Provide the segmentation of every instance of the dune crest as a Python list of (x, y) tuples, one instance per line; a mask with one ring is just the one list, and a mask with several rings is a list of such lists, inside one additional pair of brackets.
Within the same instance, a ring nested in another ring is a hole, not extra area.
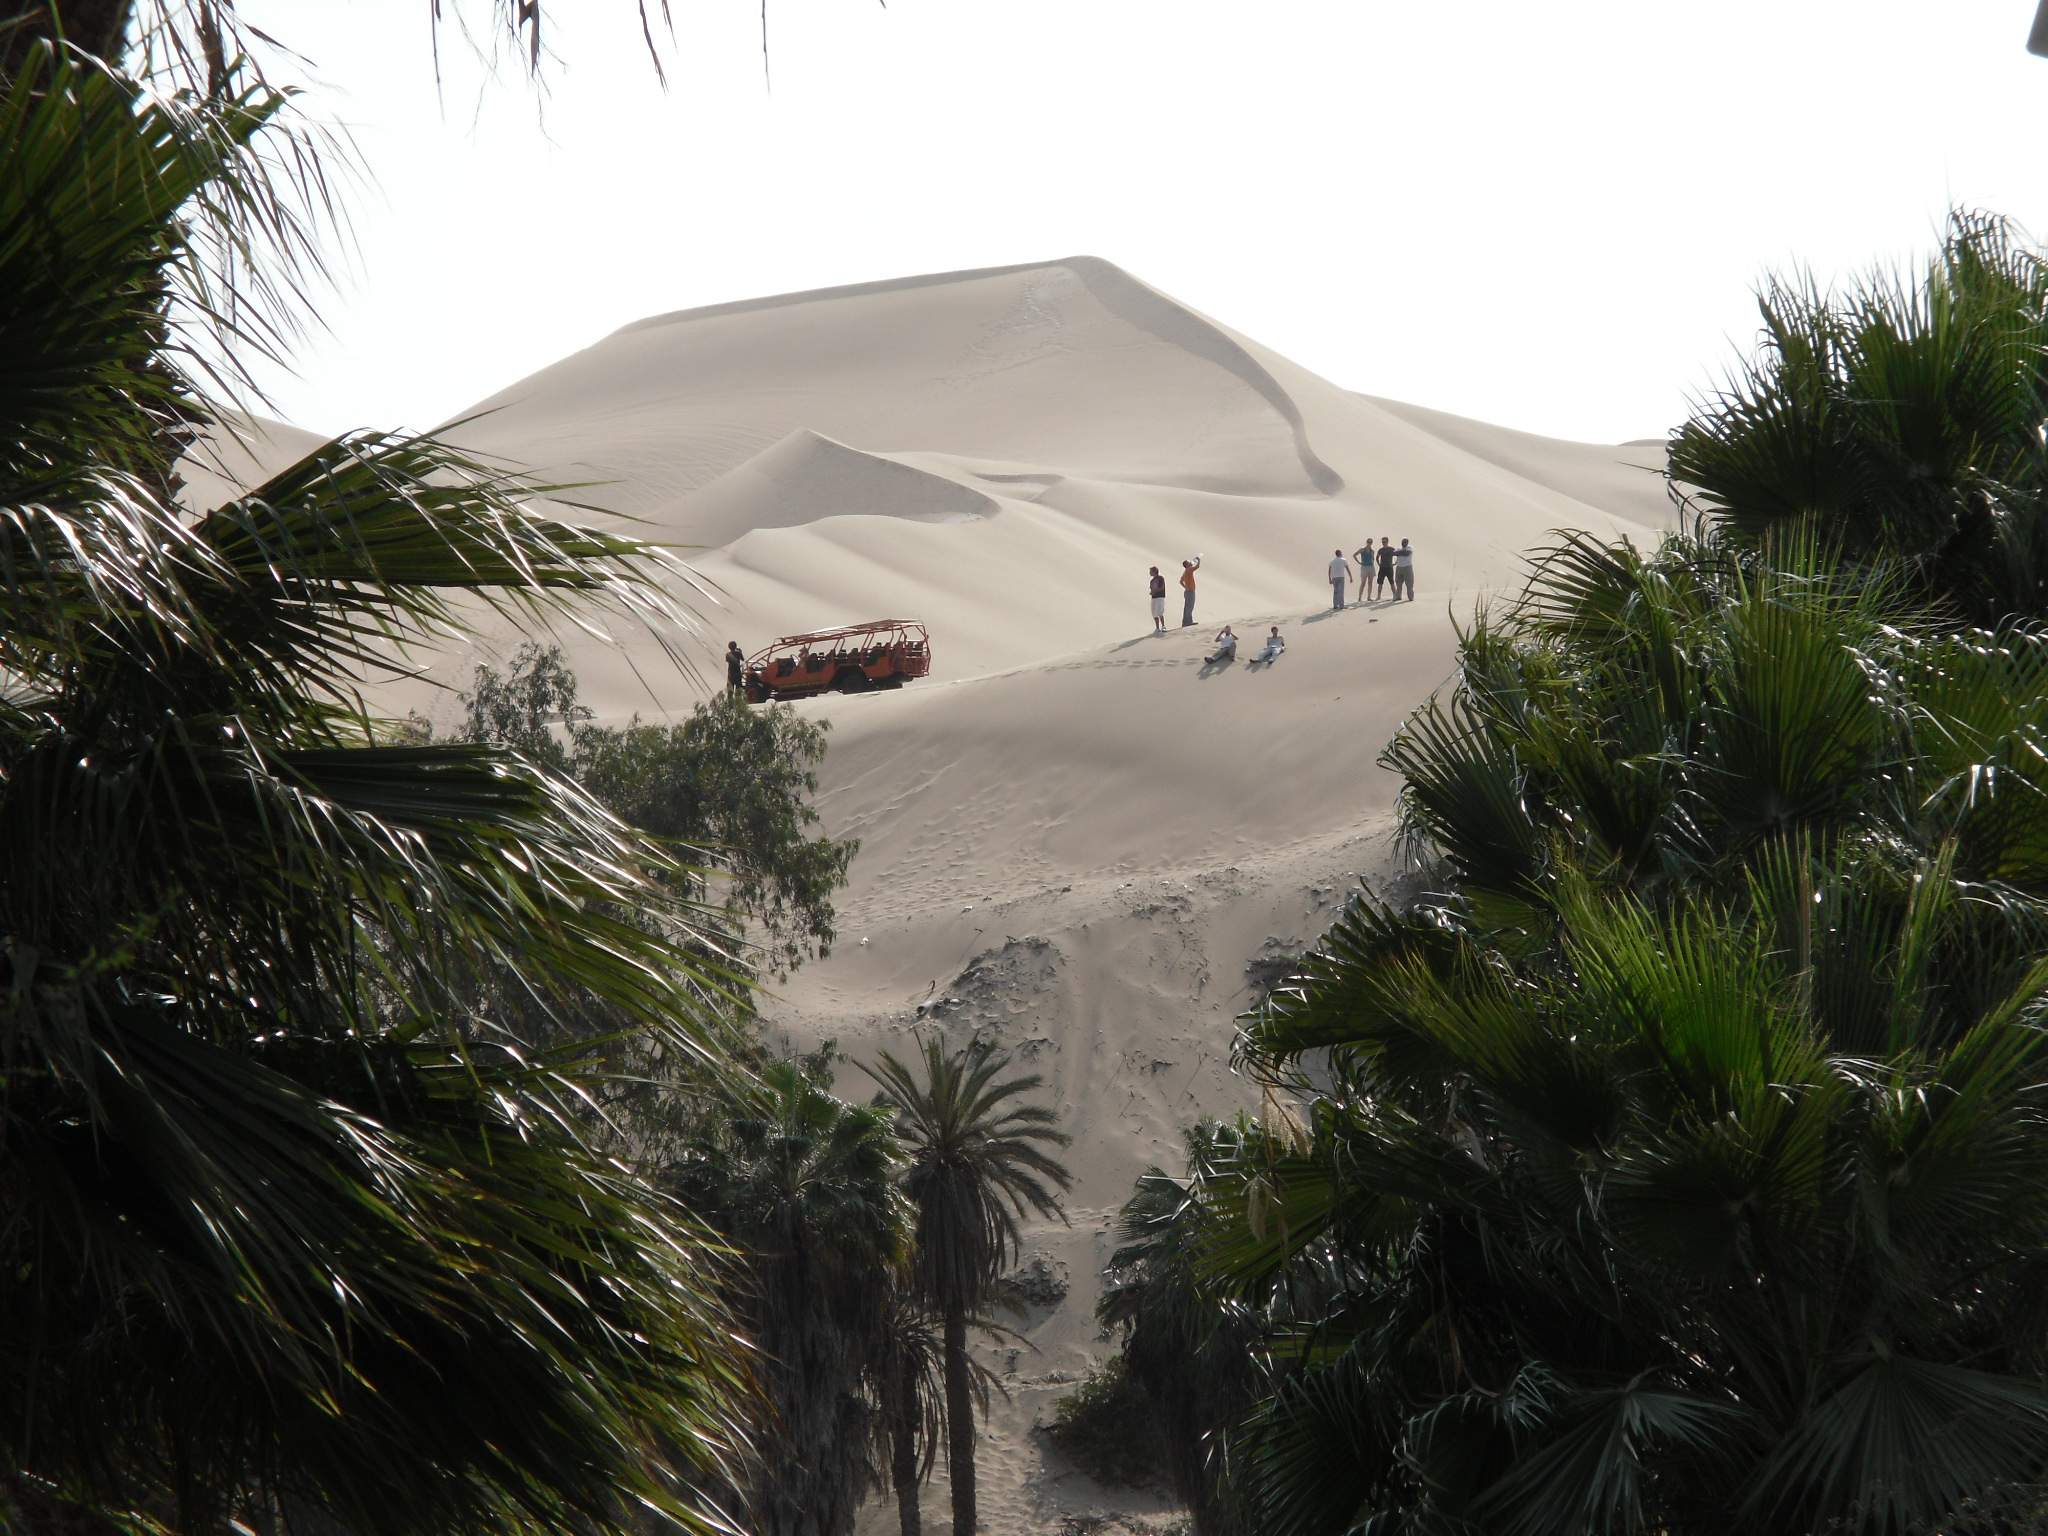
[[(932, 625), (936, 678), (968, 677), (1112, 642), (1146, 628), (1146, 574), (1204, 553), (1199, 612), (1204, 622), (1313, 601), (1332, 548), (1355, 549), (1367, 536), (1415, 539), (1422, 597), (1516, 579), (1523, 551), (1560, 526), (1649, 537), (1670, 521), (1658, 448), (1563, 443), (1354, 395), (1092, 255), (1049, 261), (925, 275), (701, 307), (639, 320), (477, 404), (448, 430), (465, 447), (581, 488), (577, 498), (642, 520), (642, 532), (682, 544), (721, 596), (713, 625), (750, 651), (777, 635), (902, 611)], [(587, 697), (603, 717), (674, 712), (693, 688), (566, 634)]]

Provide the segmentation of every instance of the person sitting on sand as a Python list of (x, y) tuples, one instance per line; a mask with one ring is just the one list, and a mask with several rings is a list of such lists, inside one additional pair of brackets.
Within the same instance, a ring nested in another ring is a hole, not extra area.
[(1152, 615), (1155, 627), (1154, 634), (1163, 634), (1166, 628), (1164, 619), (1166, 584), (1157, 566), (1150, 568), (1149, 589)]
[(1222, 662), (1234, 662), (1238, 640), (1230, 626), (1225, 625), (1216, 638), (1216, 651), (1206, 659), (1206, 664), (1213, 665)]
[(1395, 555), (1389, 538), (1382, 537), (1377, 554), (1377, 578), (1375, 598), (1383, 597), (1394, 581)]
[(1262, 650), (1254, 660), (1255, 664), (1269, 664), (1285, 651), (1286, 643), (1278, 628), (1273, 626)]

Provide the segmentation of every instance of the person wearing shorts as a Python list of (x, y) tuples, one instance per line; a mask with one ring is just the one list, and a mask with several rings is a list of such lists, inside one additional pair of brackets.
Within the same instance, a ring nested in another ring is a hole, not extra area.
[(1404, 538), (1398, 549), (1393, 551), (1394, 597), (1398, 601), (1404, 588), (1411, 603), (1414, 599), (1414, 584), (1413, 553), (1408, 539)]
[(1182, 627), (1191, 627), (1195, 622), (1194, 613), (1196, 590), (1195, 572), (1200, 566), (1202, 558), (1199, 554), (1193, 561), (1183, 560), (1183, 570), (1180, 581), (1184, 597)]
[(1166, 629), (1164, 615), (1165, 611), (1166, 589), (1165, 579), (1161, 574), (1157, 566), (1151, 568), (1149, 585), (1151, 608), (1156, 634), (1163, 634)]
[(1393, 585), (1394, 581), (1395, 553), (1388, 538), (1382, 537), (1377, 554), (1377, 568), (1376, 599), (1384, 596)]
[(1340, 549), (1333, 552), (1333, 557), (1327, 569), (1332, 591), (1332, 610), (1341, 610), (1345, 605), (1345, 591), (1350, 572), (1350, 566)]

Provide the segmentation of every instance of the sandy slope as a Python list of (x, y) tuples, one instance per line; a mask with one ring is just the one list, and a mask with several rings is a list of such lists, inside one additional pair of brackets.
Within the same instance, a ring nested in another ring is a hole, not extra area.
[[(685, 544), (721, 597), (708, 636), (754, 648), (781, 633), (886, 615), (924, 619), (934, 635), (935, 679), (900, 692), (804, 704), (835, 726), (820, 803), (829, 831), (862, 839), (833, 957), (803, 969), (768, 1007), (770, 1027), (796, 1044), (833, 1036), (857, 1057), (908, 1045), (915, 1030), (994, 1034), (1042, 1073), (1074, 1136), (1072, 1226), (1033, 1227), (1029, 1244), (1070, 1287), (1063, 1302), (1033, 1311), (1025, 1345), (989, 1347), (1014, 1396), (995, 1413), (983, 1462), (985, 1527), (997, 1536), (1121, 1513), (1130, 1526), (1166, 1520), (1158, 1492), (1096, 1489), (1048, 1456), (1030, 1426), (1109, 1347), (1090, 1318), (1116, 1209), (1147, 1162), (1176, 1163), (1180, 1127), (1252, 1103), (1228, 1065), (1233, 1024), (1269, 963), (1311, 940), (1359, 876), (1386, 879), (1396, 781), (1374, 761), (1391, 731), (1451, 670), (1454, 628), (1480, 591), (1514, 579), (1522, 553), (1562, 526), (1648, 538), (1670, 521), (1656, 447), (1563, 443), (1342, 390), (1092, 257), (764, 299), (658, 317), (628, 327), (464, 412), (450, 436), (557, 482), (594, 482), (570, 494)], [(565, 634), (586, 697), (608, 718), (686, 710), (698, 689), (631, 645), (618, 650)], [(1332, 550), (1385, 534), (1417, 545), (1419, 602), (1330, 611), (1322, 573)], [(1145, 571), (1201, 552), (1200, 628), (1152, 637)], [(1291, 649), (1272, 669), (1202, 665), (1215, 624), (1230, 619), (1249, 640), (1280, 623)], [(436, 669), (450, 682), (513, 638), (495, 633)], [(412, 688), (386, 700), (452, 714), (449, 696)], [(927, 1499), (927, 1530), (946, 1530), (943, 1479)]]
[[(1300, 949), (1362, 876), (1382, 870), (1397, 780), (1373, 762), (1390, 726), (1450, 669), (1454, 635), (1443, 605), (1268, 615), (1293, 637), (1288, 655), (1269, 668), (1205, 666), (1205, 632), (1140, 638), (980, 678), (834, 702), (834, 738), (821, 805), (834, 832), (863, 838), (834, 957), (797, 973), (768, 1014), (792, 1045), (833, 1037), (856, 1055), (912, 1049), (916, 1032), (937, 1028), (951, 1041), (990, 1033), (1042, 1074), (1074, 1137), (1072, 1227), (1034, 1223), (1027, 1245), (1072, 1286), (1062, 1306), (1032, 1310), (1023, 1348), (992, 1341), (983, 1350), (1013, 1395), (995, 1411), (983, 1460), (985, 1524), (991, 1532), (1056, 1530), (1067, 1516), (1126, 1512), (1156, 1526), (1167, 1518), (1157, 1492), (1098, 1489), (1048, 1454), (1030, 1428), (1108, 1346), (1091, 1318), (1116, 1210), (1148, 1163), (1176, 1167), (1179, 1130), (1192, 1119), (1255, 1104), (1228, 1066), (1235, 1016), (1254, 1001), (1263, 963)], [(888, 1530), (894, 1514), (876, 1509), (869, 1529)], [(931, 1495), (943, 1528), (943, 1487)]]
[[(449, 432), (464, 445), (582, 485), (574, 497), (646, 520), (649, 532), (701, 547), (693, 562), (723, 595), (711, 627), (752, 649), (781, 633), (881, 616), (918, 616), (932, 627), (938, 676), (963, 677), (1114, 642), (1146, 629), (1145, 572), (1203, 553), (1200, 615), (1207, 621), (1313, 603), (1331, 550), (1383, 535), (1414, 540), (1423, 596), (1510, 578), (1521, 552), (1558, 526), (1643, 531), (1669, 518), (1655, 449), (1561, 443), (1351, 394), (1174, 302), (1102, 260), (1083, 259), (935, 276), (724, 305), (640, 321), (477, 404)], [(660, 712), (684, 701), (666, 679), (644, 681), (595, 643), (573, 644), (576, 668), (604, 713)]]

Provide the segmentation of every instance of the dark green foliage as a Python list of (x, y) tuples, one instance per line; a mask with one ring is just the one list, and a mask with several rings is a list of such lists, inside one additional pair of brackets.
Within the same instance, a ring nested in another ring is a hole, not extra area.
[(1245, 1032), (1245, 1064), (1305, 1097), (1305, 1129), (1197, 1157), (1179, 1197), (1148, 1180), (1125, 1220), (1172, 1206), (1196, 1229), (1197, 1316), (1241, 1308), (1274, 1375), (1249, 1412), (1209, 1419), (1227, 1449), (1226, 1497), (1260, 1533), (1465, 1532), (1520, 1536), (1739, 1530), (1756, 1536), (1927, 1531), (2048, 1469), (2048, 1127), (2041, 1093), (2048, 991), (2048, 774), (2041, 736), (2048, 644), (2021, 628), (1945, 633), (1915, 605), (1913, 581), (1775, 538), (1757, 550), (1689, 537), (1651, 553), (1569, 539), (1547, 557), (1519, 602), (1468, 633), (1451, 696), (1420, 711), (1386, 754), (1408, 781), (1409, 838), (1434, 868), (1436, 892), (1403, 912), (1359, 900)]
[(1895, 563), (1912, 586), (1967, 622), (1995, 625), (2015, 616), (2048, 617), (2048, 457), (2040, 429), (2048, 418), (2048, 267), (2000, 218), (1957, 213), (1939, 259), (1917, 280), (1880, 274), (1843, 296), (1807, 286), (1773, 285), (1761, 298), (1765, 342), (1758, 361), (1675, 436), (1670, 452), (1673, 476), (1702, 492), (1702, 509), (1747, 542), (1796, 526), (1838, 548), (1858, 564)]
[(506, 748), (556, 773), (572, 776), (572, 749), (578, 730), (586, 727), (591, 713), (577, 702), (577, 679), (563, 664), (561, 647), (528, 642), (521, 646), (504, 674), (485, 664), (475, 668), (471, 692), (461, 695), (466, 715), (457, 740)]
[(695, 708), (687, 722), (667, 727), (634, 724), (618, 731), (589, 728), (577, 733), (578, 769), (588, 788), (622, 817), (655, 836), (712, 851), (730, 878), (724, 889), (726, 911), (749, 925), (764, 967), (783, 977), (811, 954), (827, 955), (835, 934), (831, 894), (844, 883), (859, 841), (807, 835), (818, 818), (808, 799), (817, 789), (815, 766), (824, 756), (829, 722), (807, 720), (788, 705), (750, 706), (735, 692), (719, 692)]
[(1042, 1217), (1062, 1215), (1058, 1193), (1071, 1188), (1071, 1176), (1047, 1149), (1070, 1144), (1051, 1109), (1015, 1101), (1042, 1085), (1036, 1074), (1005, 1078), (1011, 1058), (983, 1039), (952, 1053), (935, 1037), (922, 1041), (921, 1076), (887, 1052), (872, 1070), (909, 1161), (902, 1187), (914, 1210), (914, 1243), (909, 1285), (911, 1295), (941, 1322), (954, 1530), (976, 1530), (974, 1381), (966, 1347), (966, 1331), (988, 1308), (1019, 1246), (1019, 1218), (1032, 1211)]
[(738, 1250), (732, 1301), (761, 1353), (768, 1413), (759, 1440), (772, 1450), (752, 1470), (738, 1501), (762, 1536), (844, 1536), (864, 1496), (881, 1485), (874, 1454), (885, 1437), (871, 1390), (885, 1384), (897, 1287), (908, 1233), (907, 1208), (895, 1185), (902, 1161), (885, 1110), (847, 1105), (832, 1096), (829, 1047), (817, 1056), (769, 1064), (758, 1086), (714, 1103), (666, 1167), (664, 1179), (689, 1208), (713, 1224)]
[(510, 746), (538, 764), (572, 775), (618, 817), (674, 845), (689, 863), (681, 894), (693, 902), (717, 895), (700, 868), (713, 863), (723, 872), (724, 909), (735, 930), (748, 931), (760, 964), (783, 978), (810, 955), (828, 955), (834, 935), (832, 893), (843, 884), (859, 841), (808, 836), (818, 818), (808, 799), (817, 789), (816, 766), (824, 756), (829, 722), (808, 720), (787, 705), (751, 707), (735, 692), (717, 693), (677, 726), (597, 727), (577, 702), (575, 677), (562, 666), (559, 647), (523, 646), (504, 675), (489, 667), (478, 667), (462, 739)]
[(921, 1536), (921, 1486), (928, 1476), (944, 1431), (942, 1342), (929, 1315), (910, 1294), (904, 1274), (890, 1296), (884, 1315), (874, 1379), (880, 1426), (889, 1459), (889, 1482), (898, 1506), (900, 1536)]
[[(258, 87), (167, 100), (108, 67), (36, 42), (0, 84), (0, 1125), (0, 1475), (16, 1508), (82, 1504), (196, 1536), (288, 1505), (366, 1531), (627, 1530), (650, 1508), (691, 1522), (686, 1490), (737, 1450), (746, 1360), (704, 1278), (710, 1242), (673, 1204), (601, 1153), (588, 1127), (592, 1042), (558, 1034), (543, 1047), (479, 1002), (478, 975), (505, 977), (542, 1005), (591, 997), (706, 1076), (720, 1071), (721, 1042), (688, 947), (610, 914), (671, 907), (667, 854), (570, 785), (490, 747), (376, 745), (356, 688), (403, 643), (444, 628), (456, 600), (540, 613), (577, 600), (662, 617), (662, 560), (638, 545), (536, 516), (520, 487), (426, 438), (347, 436), (201, 518), (173, 505), (173, 455), (209, 410), (195, 353), (249, 339), (239, 262), (289, 225), (253, 156), (282, 99)], [(207, 230), (246, 237), (224, 257)]]
[(1257, 1156), (1279, 1150), (1254, 1123), (1244, 1120), (1199, 1126), (1187, 1132), (1187, 1175), (1179, 1179), (1149, 1168), (1120, 1215), (1121, 1245), (1112, 1256), (1097, 1316), (1124, 1334), (1118, 1363), (1144, 1398), (1156, 1430), (1161, 1465), (1174, 1492), (1191, 1514), (1196, 1536), (1227, 1536), (1241, 1529), (1228, 1474), (1231, 1430), (1269, 1383), (1262, 1368), (1261, 1347), (1276, 1322), (1272, 1311), (1258, 1311), (1213, 1284), (1204, 1260), (1205, 1234), (1214, 1217), (1203, 1199), (1219, 1165), (1235, 1171)]
[(1044, 1433), (1059, 1450), (1096, 1481), (1109, 1486), (1140, 1486), (1159, 1482), (1165, 1471), (1166, 1448), (1151, 1398), (1130, 1376), (1122, 1356), (1114, 1356), (1090, 1373), (1074, 1391), (1059, 1399)]

